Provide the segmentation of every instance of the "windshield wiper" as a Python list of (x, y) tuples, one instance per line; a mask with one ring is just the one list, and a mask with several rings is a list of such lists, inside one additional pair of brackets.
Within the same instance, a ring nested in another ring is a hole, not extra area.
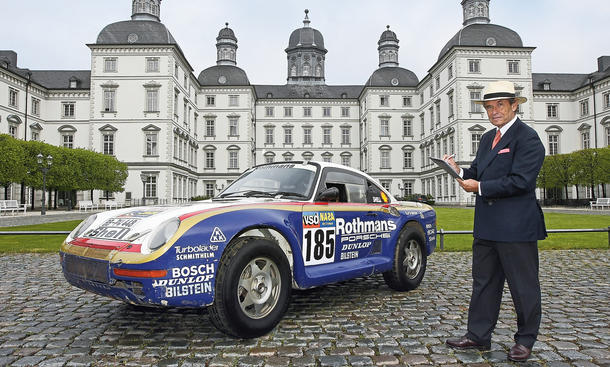
[(275, 196), (275, 194), (270, 192), (263, 191), (257, 190), (240, 190), (242, 191), (237, 191), (223, 194), (219, 196), (219, 198), (223, 198), (231, 196), (239, 196), (248, 197), (261, 196), (270, 197)]
[(278, 192), (269, 193), (273, 196), (293, 196), (303, 198), (307, 198), (307, 195), (301, 194), (301, 193), (285, 191), (276, 191)]

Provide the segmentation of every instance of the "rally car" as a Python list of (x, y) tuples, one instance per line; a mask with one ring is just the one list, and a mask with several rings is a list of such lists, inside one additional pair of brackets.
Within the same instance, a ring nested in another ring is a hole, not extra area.
[(247, 170), (215, 198), (187, 206), (159, 206), (128, 208), (102, 212), (90, 216), (74, 229), (61, 246), (60, 259), (65, 279), (74, 286), (135, 305), (178, 307), (209, 307), (210, 320), (218, 329), (232, 336), (249, 338), (267, 334), (280, 321), (288, 306), (292, 289), (304, 289), (381, 272), (388, 286), (401, 292), (418, 287), (424, 275), (428, 257), (436, 247), (436, 214), (430, 206), (421, 203), (399, 202), (374, 180), (361, 171), (335, 164), (305, 161), (264, 164)]

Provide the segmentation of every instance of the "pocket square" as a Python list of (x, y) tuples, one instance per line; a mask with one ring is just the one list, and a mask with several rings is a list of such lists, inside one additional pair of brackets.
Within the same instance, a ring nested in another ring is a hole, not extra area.
[(497, 153), (500, 154), (509, 153), (510, 151), (510, 149), (509, 148), (505, 148), (501, 150)]

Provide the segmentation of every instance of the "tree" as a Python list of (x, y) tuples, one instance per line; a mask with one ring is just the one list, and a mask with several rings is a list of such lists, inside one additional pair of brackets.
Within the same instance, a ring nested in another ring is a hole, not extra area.
[(595, 199), (595, 187), (596, 185), (610, 182), (610, 148), (606, 147), (607, 148), (591, 149), (586, 149), (573, 152), (575, 168), (575, 174), (576, 172), (574, 183), (586, 185), (591, 188), (592, 199)]
[[(8, 135), (0, 134), (0, 185), (7, 187), (14, 182), (20, 182), (26, 178), (27, 174), (27, 170), (22, 161), (25, 153), (23, 147), (18, 140)], [(8, 190), (5, 190), (5, 195), (8, 195)]]
[(574, 180), (574, 163), (573, 165), (574, 158), (572, 154), (561, 154), (559, 155), (548, 156), (549, 160), (550, 176), (550, 180), (552, 183), (552, 187), (563, 188), (565, 193), (566, 200), (569, 198), (568, 193), (569, 186), (573, 184)]

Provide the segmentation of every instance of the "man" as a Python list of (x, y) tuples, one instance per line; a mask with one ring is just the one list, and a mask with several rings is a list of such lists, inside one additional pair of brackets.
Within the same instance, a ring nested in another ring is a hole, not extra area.
[(528, 359), (537, 337), (541, 318), (541, 299), (538, 275), (539, 269), (537, 241), (546, 238), (546, 232), (543, 215), (535, 195), (536, 179), (543, 162), (545, 154), (543, 144), (535, 131), (519, 119), (516, 114), (519, 104), (525, 102), (526, 98), (516, 96), (513, 83), (505, 81), (491, 82), (484, 92), (484, 99), (475, 102), (483, 105), (490, 121), (496, 128), (483, 134), (476, 156), (470, 168), (461, 169), (451, 157), (443, 157), (463, 179), (458, 181), (465, 191), (477, 193), (475, 209), (472, 274), (473, 278), (473, 288), (468, 315), (468, 329), (464, 337), (446, 340), (447, 346), (458, 349), (490, 350), (491, 335), (498, 319), (505, 278), (508, 283), (517, 316), (517, 331), (514, 336), (515, 344), (508, 353), (508, 359), (514, 361), (524, 361)]

